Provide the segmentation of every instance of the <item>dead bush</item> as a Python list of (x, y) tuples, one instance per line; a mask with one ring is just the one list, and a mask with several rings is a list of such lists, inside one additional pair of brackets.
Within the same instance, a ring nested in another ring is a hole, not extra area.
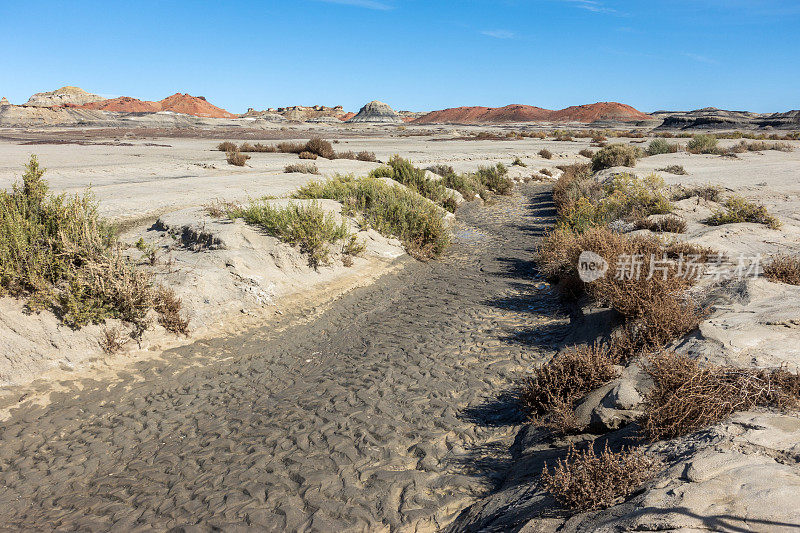
[(229, 141), (225, 141), (217, 145), (217, 150), (219, 151), (226, 152), (237, 151), (238, 149), (237, 145), (234, 143)]
[(226, 154), (226, 159), (228, 164), (236, 166), (245, 166), (246, 162), (251, 157), (238, 151), (228, 151)]
[(593, 151), (589, 149), (583, 149), (578, 152), (579, 155), (591, 159), (594, 155), (594, 151)]
[(540, 173), (546, 175), (550, 177), (552, 177), (552, 171), (546, 168), (542, 168), (540, 171)]
[(360, 161), (371, 162), (378, 162), (374, 152), (361, 151), (356, 154), (356, 159)]
[(101, 332), (101, 336), (98, 343), (103, 351), (108, 354), (113, 354), (119, 351), (129, 339), (125, 339), (125, 336), (120, 328), (114, 327), (112, 328), (104, 327)]
[(665, 216), (655, 220), (645, 219), (639, 219), (636, 223), (637, 229), (646, 229), (653, 232), (682, 233), (686, 232), (687, 225), (686, 221), (675, 216)]
[(552, 152), (546, 149), (541, 149), (538, 153), (539, 156), (545, 159), (552, 159), (553, 155)]
[(306, 143), (299, 143), (284, 141), (286, 142), (281, 142), (276, 145), (277, 151), (283, 153), (293, 153), (298, 154), (304, 151), (308, 151)]
[(772, 281), (785, 283), (793, 285), (800, 285), (800, 257), (782, 254), (773, 257), (767, 262), (763, 268), (763, 276)]
[(692, 258), (699, 262), (705, 263), (710, 258), (714, 256), (721, 258), (721, 254), (712, 248), (703, 246), (697, 244), (684, 241), (679, 241), (668, 244), (665, 248), (665, 252), (668, 258), (676, 259), (682, 256), (685, 258)]
[(327, 159), (335, 159), (335, 153), (331, 144), (331, 143), (316, 136), (308, 141), (305, 146), (305, 151), (307, 151)]
[(552, 429), (562, 434), (575, 430), (574, 405), (583, 395), (615, 378), (614, 366), (618, 361), (614, 359), (608, 347), (601, 345), (571, 347), (553, 357), (550, 361), (535, 368), (522, 385), (519, 396), (522, 409), (532, 419), (535, 424)]
[(158, 321), (165, 329), (174, 333), (188, 334), (189, 319), (181, 316), (180, 311), (182, 307), (182, 301), (178, 298), (173, 290), (160, 285), (156, 291), (154, 302), (154, 308), (159, 314)]
[(300, 152), (299, 157), (299, 159), (314, 160), (316, 160), (318, 156), (316, 154), (306, 151), (302, 152)]
[(315, 163), (298, 163), (287, 165), (284, 169), (284, 173), (298, 173), (319, 175), (320, 173)]
[(670, 165), (666, 167), (657, 168), (656, 171), (670, 173), (676, 175), (687, 175), (688, 173), (682, 165)]
[(610, 507), (634, 492), (644, 483), (653, 478), (658, 472), (661, 466), (660, 462), (647, 455), (639, 449), (632, 449), (613, 452), (606, 446), (600, 454), (596, 454), (593, 449), (577, 451), (571, 446), (565, 459), (558, 460), (552, 474), (545, 465), (541, 478), (541, 484), (559, 503), (570, 510), (583, 511)]
[(356, 153), (352, 151), (348, 151), (344, 152), (336, 152), (334, 156), (335, 159), (339, 159), (356, 160)]
[(647, 370), (654, 380), (654, 387), (646, 398), (644, 415), (640, 423), (643, 434), (652, 441), (675, 438), (722, 420), (737, 411), (748, 410), (757, 407), (796, 408), (800, 399), (800, 375), (789, 372), (785, 368), (767, 369), (753, 369), (707, 364), (703, 365), (682, 355), (670, 352), (650, 356)]

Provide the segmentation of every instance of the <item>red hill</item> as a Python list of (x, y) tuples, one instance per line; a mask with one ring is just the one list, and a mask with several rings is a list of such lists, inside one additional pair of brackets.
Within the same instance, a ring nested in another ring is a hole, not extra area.
[(177, 93), (160, 101), (163, 110), (203, 117), (218, 118), (236, 118), (236, 116), (230, 113), (225, 110), (208, 103), (204, 97), (194, 97), (188, 94)]
[(540, 121), (557, 122), (581, 122), (588, 123), (600, 120), (610, 120), (625, 121), (644, 120), (651, 117), (627, 105), (613, 102), (604, 102), (570, 107), (557, 111), (553, 111), (533, 106), (523, 105), (510, 105), (498, 108), (477, 107), (460, 107), (431, 112), (413, 121), (420, 124), (439, 123), (484, 124), (519, 122), (536, 122)]
[(168, 111), (201, 117), (220, 118), (235, 118), (236, 116), (207, 102), (204, 97), (196, 97), (186, 94), (177, 93), (158, 102), (144, 101), (129, 97), (120, 97), (86, 104), (78, 107), (89, 109), (96, 109), (115, 112), (129, 113), (134, 112), (149, 112)]
[(155, 112), (163, 110), (159, 102), (144, 101), (129, 97), (120, 97), (86, 104), (79, 107), (87, 109), (103, 110), (113, 112)]

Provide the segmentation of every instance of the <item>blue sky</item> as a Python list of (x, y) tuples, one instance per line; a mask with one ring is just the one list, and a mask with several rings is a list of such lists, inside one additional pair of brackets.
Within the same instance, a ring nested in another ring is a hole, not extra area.
[(156, 1), (36, 1), (0, 0), (0, 95), (21, 104), (33, 93), (72, 84), (105, 96), (125, 95), (154, 101), (179, 91), (206, 96), (209, 101), (234, 112), (290, 105), (337, 104), (354, 111), (370, 99), (384, 100), (396, 109), (430, 110), (463, 105), (500, 106), (516, 102), (550, 108), (610, 100), (625, 102), (644, 111), (712, 106), (765, 112), (800, 109), (800, 1), (796, 0), (506, 0), (444, 1), (428, 0)]

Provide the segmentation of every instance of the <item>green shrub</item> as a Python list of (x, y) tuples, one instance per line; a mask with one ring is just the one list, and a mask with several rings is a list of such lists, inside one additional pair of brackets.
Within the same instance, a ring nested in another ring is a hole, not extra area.
[(694, 154), (712, 154), (717, 152), (717, 147), (718, 141), (716, 136), (705, 134), (698, 134), (693, 136), (687, 145), (687, 151)]
[(391, 158), (386, 166), (380, 167), (372, 171), (369, 176), (373, 178), (386, 177), (390, 178), (400, 183), (413, 190), (437, 204), (444, 206), (445, 202), (450, 196), (443, 181), (429, 179), (426, 175), (425, 170), (414, 166), (408, 161), (396, 155)]
[(227, 214), (232, 219), (241, 218), (249, 224), (258, 226), (266, 232), (282, 241), (298, 247), (308, 258), (309, 265), (316, 268), (329, 262), (329, 246), (338, 242), (350, 240), (351, 234), (345, 222), (339, 224), (331, 215), (326, 213), (316, 202), (309, 205), (290, 204), (284, 207), (275, 207), (262, 200), (253, 202), (245, 207), (236, 207), (229, 210)]
[[(161, 316), (166, 310), (178, 316), (180, 301), (163, 302), (164, 294), (153, 285), (151, 275), (138, 268), (123, 255), (110, 227), (98, 217), (96, 201), (88, 194), (83, 196), (49, 195), (47, 182), (41, 178), (46, 170), (39, 167), (36, 157), (32, 156), (24, 174), (22, 187), (15, 183), (10, 191), (0, 191), (0, 293), (26, 299), (30, 310), (50, 309), (67, 325), (77, 328), (90, 323), (100, 323), (109, 318), (118, 318), (131, 323), (141, 332), (148, 327), (147, 311), (153, 307)], [(184, 320), (181, 325), (172, 331), (185, 332), (188, 322)]]
[(674, 153), (678, 151), (678, 144), (671, 143), (661, 138), (657, 138), (650, 142), (646, 151), (646, 155), (650, 156), (669, 153)]
[(295, 198), (324, 198), (337, 200), (343, 204), (346, 213), (352, 215), (360, 214), (365, 222), (383, 235), (397, 237), (403, 241), (409, 253), (420, 259), (426, 259), (438, 256), (446, 249), (450, 242), (450, 234), (442, 218), (440, 210), (416, 192), (396, 186), (392, 186), (374, 178), (355, 179), (351, 177), (338, 176), (325, 182), (312, 182), (300, 188), (295, 194)]
[(617, 166), (635, 167), (636, 163), (636, 159), (641, 155), (637, 148), (630, 145), (617, 143), (619, 144), (611, 144), (598, 151), (592, 158), (592, 169), (596, 171)]
[(508, 170), (501, 162), (493, 167), (479, 167), (476, 176), (480, 183), (482, 183), (486, 189), (497, 194), (506, 195), (510, 194), (513, 189), (513, 181), (507, 177)]
[(746, 222), (762, 224), (772, 229), (779, 229), (781, 225), (780, 221), (768, 212), (766, 208), (762, 205), (750, 202), (740, 196), (731, 196), (725, 201), (723, 210), (719, 210), (715, 212), (707, 219), (703, 222), (710, 225), (715, 226), (733, 223), (741, 223)]

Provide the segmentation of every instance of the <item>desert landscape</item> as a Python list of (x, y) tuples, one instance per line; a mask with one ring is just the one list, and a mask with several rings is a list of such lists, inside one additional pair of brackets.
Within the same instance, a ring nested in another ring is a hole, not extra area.
[(3, 215), (0, 382), (2, 417), (0, 513), (7, 527), (15, 529), (393, 531), (785, 531), (800, 529), (799, 334), (796, 308), (800, 299), (800, 125), (797, 112), (760, 115), (710, 110), (649, 114), (608, 101), (554, 111), (521, 105), (399, 113), (379, 101), (347, 114), (340, 105), (278, 108), (235, 115), (201, 98), (179, 93), (158, 102), (100, 97), (73, 86), (0, 107), (0, 181)]
[(0, 9), (0, 251), (0, 531), (393, 533), (800, 532), (800, 118), (797, 2), (567, 0), (440, 2), (397, 0), (297, 0), (293, 2), (52, 2), (2, 2)]

